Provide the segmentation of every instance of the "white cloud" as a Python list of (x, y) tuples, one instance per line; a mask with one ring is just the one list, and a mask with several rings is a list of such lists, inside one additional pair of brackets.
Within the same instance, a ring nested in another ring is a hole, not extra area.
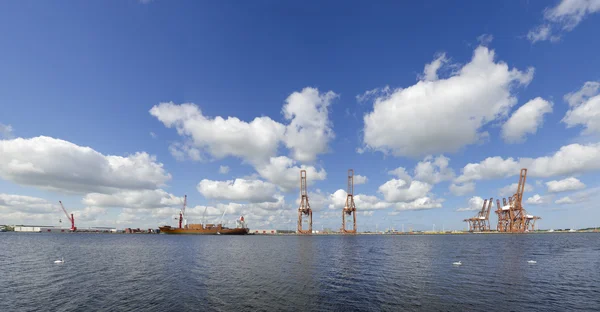
[(353, 180), (353, 181), (355, 185), (366, 184), (368, 182), (368, 178), (366, 176), (358, 175), (354, 175)]
[(565, 179), (558, 181), (557, 180), (546, 182), (548, 188), (548, 192), (553, 193), (569, 191), (585, 189), (586, 185), (576, 178), (570, 177)]
[(158, 136), (153, 132), (151, 132), (149, 133), (152, 138), (156, 138)]
[(378, 192), (382, 193), (386, 201), (395, 203), (400, 202), (407, 202), (415, 200), (426, 196), (427, 193), (432, 189), (432, 185), (419, 181), (414, 181), (408, 182), (404, 180), (400, 179), (393, 179), (388, 181), (379, 187)]
[(505, 142), (510, 143), (520, 143), (525, 141), (525, 134), (535, 134), (538, 128), (542, 127), (544, 114), (551, 113), (552, 111), (552, 103), (545, 100), (539, 97), (536, 98), (531, 100), (516, 110), (502, 127), (502, 136)]
[(402, 167), (399, 167), (395, 169), (387, 172), (389, 173), (387, 174), (393, 175), (400, 179), (408, 182), (412, 181), (412, 180), (411, 176), (407, 173), (406, 169)]
[(11, 140), (0, 140), (0, 177), (20, 185), (35, 186), (39, 188), (65, 192), (88, 193), (92, 192), (105, 193), (114, 193), (121, 190), (132, 190), (155, 189), (165, 184), (171, 177), (164, 169), (162, 164), (156, 162), (156, 158), (144, 152), (140, 152), (127, 156), (104, 155), (88, 147), (82, 147), (66, 141), (49, 137), (42, 136), (28, 139), (19, 138)]
[(448, 167), (449, 163), (449, 158), (441, 155), (435, 158), (431, 156), (426, 157), (425, 159), (417, 164), (415, 168), (415, 179), (431, 184), (435, 184), (439, 183), (443, 181), (452, 180), (455, 176), (454, 170)]
[(487, 134), (481, 130), (483, 126), (506, 115), (517, 100), (512, 92), (513, 86), (526, 85), (533, 79), (533, 68), (523, 71), (510, 69), (506, 63), (494, 61), (495, 55), (494, 51), (480, 45), (474, 52), (472, 60), (461, 68), (450, 78), (431, 81), (420, 81), (416, 84), (404, 89), (396, 89), (389, 95), (375, 98), (373, 111), (364, 116), (364, 144), (369, 148), (398, 156), (414, 156), (453, 152), (467, 145), (476, 143)]
[(541, 196), (538, 194), (536, 194), (531, 197), (530, 197), (526, 200), (526, 204), (537, 205), (547, 204), (551, 202), (552, 196)]
[(472, 196), (468, 201), (468, 206), (466, 207), (457, 209), (457, 211), (477, 211), (481, 210), (484, 202), (484, 199), (478, 196)]
[(554, 202), (557, 204), (573, 204), (592, 201), (590, 200), (594, 199), (597, 201), (598, 194), (600, 194), (600, 187), (597, 187), (589, 189), (573, 193), (565, 197), (559, 199)]
[(249, 123), (234, 117), (223, 118), (219, 116), (212, 118), (203, 115), (199, 107), (194, 104), (188, 103), (179, 105), (169, 102), (156, 105), (150, 110), (150, 114), (156, 118), (169, 128), (175, 127), (179, 135), (189, 138), (194, 147), (218, 159), (230, 156), (240, 157), (245, 160), (258, 162), (276, 154), (277, 147), (285, 132), (285, 126), (267, 117), (258, 117)]
[(169, 151), (174, 158), (179, 161), (183, 161), (189, 159), (195, 161), (199, 161), (204, 160), (200, 150), (194, 147), (190, 143), (173, 142), (169, 147)]
[(334, 133), (331, 127), (331, 123), (328, 118), (328, 107), (331, 103), (338, 95), (331, 91), (321, 94), (318, 90), (313, 88), (305, 88), (300, 92), (293, 92), (287, 99), (282, 111), (286, 120), (290, 122), (286, 129), (284, 141), (286, 145), (292, 152), (293, 158), (299, 161), (306, 162), (315, 161), (317, 154), (326, 153), (328, 147), (328, 142), (334, 138)]
[(437, 73), (438, 71), (442, 66), (444, 64), (448, 61), (444, 52), (435, 59), (430, 63), (425, 65), (424, 68), (423, 74), (421, 78), (422, 80), (427, 81), (434, 81), (438, 80), (438, 76)]
[(554, 202), (557, 204), (571, 204), (576, 203), (576, 201), (567, 196), (559, 199)]
[(59, 213), (60, 211), (58, 204), (50, 204), (47, 200), (40, 198), (28, 196), (19, 195), (5, 194), (0, 193), (0, 208), (5, 209), (4, 213), (11, 212), (18, 212), (34, 214), (38, 214)]
[(377, 88), (370, 90), (367, 91), (361, 95), (356, 95), (356, 98), (359, 103), (363, 103), (372, 100), (372, 99), (380, 97), (389, 95), (392, 91), (390, 87), (386, 86), (382, 88)]
[(13, 129), (11, 125), (5, 125), (1, 123), (0, 124), (0, 139), (5, 138), (10, 139), (8, 138), (12, 138), (12, 135)]
[(161, 189), (155, 190), (146, 190), (124, 191), (112, 194), (91, 193), (84, 196), (82, 203), (87, 206), (96, 207), (134, 208), (149, 209), (169, 207), (177, 206), (179, 210), (183, 203), (183, 197), (179, 197), (169, 193)]
[(567, 126), (569, 128), (579, 125), (584, 126), (583, 134), (600, 133), (600, 97), (599, 92), (600, 86), (600, 82), (586, 82), (582, 88), (578, 91), (565, 95), (565, 100), (570, 104), (570, 109), (562, 120)]
[(493, 40), (493, 35), (489, 34), (483, 34), (479, 36), (478, 35), (477, 39), (480, 44), (484, 46), (486, 46), (490, 44)]
[[(584, 18), (586, 16), (600, 11), (600, 0), (562, 0), (559, 4), (552, 8), (545, 9), (544, 14), (545, 23), (535, 28), (528, 33), (528, 39), (534, 43), (538, 41), (549, 40), (554, 41), (558, 40), (561, 32), (570, 31), (574, 29)], [(553, 33), (560, 33), (557, 35), (553, 35)]]
[(225, 174), (229, 173), (230, 169), (228, 166), (220, 166), (219, 169), (219, 173), (221, 174)]
[(394, 204), (394, 208), (396, 211), (411, 210), (422, 210), (438, 208), (442, 208), (443, 199), (435, 199), (428, 197), (422, 197), (416, 199), (411, 202), (402, 202)]
[(212, 118), (204, 115), (197, 105), (189, 103), (177, 105), (171, 102), (158, 104), (150, 110), (151, 114), (169, 128), (175, 127), (179, 135), (188, 138), (189, 142), (175, 146), (176, 155), (186, 154), (186, 146), (197, 148), (199, 154), (208, 154), (217, 159), (229, 156), (238, 157), (253, 164), (259, 164), (267, 162), (269, 158), (275, 156), (280, 143), (284, 143), (290, 150), (294, 159), (305, 162), (314, 160), (318, 154), (327, 152), (327, 143), (335, 136), (328, 118), (328, 107), (337, 95), (331, 91), (322, 93), (313, 88), (305, 88), (300, 92), (294, 92), (287, 98), (282, 110), (284, 117), (290, 124), (285, 125), (275, 121), (268, 117), (258, 117), (250, 122), (246, 122), (234, 117), (223, 118), (219, 116)]
[(205, 197), (209, 199), (236, 201), (246, 201), (254, 203), (263, 202), (274, 202), (278, 200), (274, 197), (276, 190), (276, 186), (273, 184), (259, 180), (251, 180), (239, 179), (223, 181), (216, 181), (204, 179), (197, 186), (198, 191)]
[(451, 193), (457, 196), (461, 196), (474, 192), (475, 188), (475, 183), (471, 182), (467, 182), (467, 183), (462, 184), (458, 184), (452, 183), (449, 187), (449, 191), (450, 189)]
[(462, 175), (457, 178), (456, 182), (462, 183), (476, 180), (505, 178), (519, 174), (521, 168), (528, 168), (528, 177), (532, 177), (545, 178), (555, 176), (570, 175), (589, 172), (600, 169), (600, 143), (586, 145), (576, 144), (567, 145), (562, 147), (556, 152), (553, 155), (535, 158), (520, 158), (515, 160), (514, 158), (490, 157), (479, 163), (468, 163), (462, 170)]
[[(514, 195), (517, 191), (518, 185), (518, 183), (513, 183), (504, 187), (499, 190), (499, 195), (502, 196), (510, 196)], [(531, 185), (526, 183), (525, 185), (524, 192), (530, 192), (534, 189)]]
[(560, 38), (556, 36), (552, 36), (551, 30), (551, 26), (549, 25), (541, 25), (529, 31), (527, 35), (528, 40), (529, 40), (533, 43), (537, 42), (538, 41), (550, 40), (553, 42), (560, 40), (558, 39)]
[(295, 161), (285, 156), (271, 157), (269, 163), (258, 165), (256, 169), (260, 176), (264, 178), (270, 182), (275, 184), (286, 192), (299, 187), (300, 179), (300, 170), (303, 169), (307, 171), (307, 182), (309, 186), (316, 181), (321, 180), (325, 180), (327, 176), (325, 169), (318, 170), (312, 166), (304, 166), (306, 165), (297, 166)]
[[(357, 194), (359, 195), (354, 195), (354, 199), (355, 205), (358, 211), (373, 210), (380, 210), (388, 208), (393, 204), (382, 200), (375, 196), (362, 194)], [(341, 189), (340, 189), (335, 192), (329, 195), (330, 202), (329, 203), (328, 208), (331, 209), (341, 210), (345, 205), (347, 197), (347, 192)]]

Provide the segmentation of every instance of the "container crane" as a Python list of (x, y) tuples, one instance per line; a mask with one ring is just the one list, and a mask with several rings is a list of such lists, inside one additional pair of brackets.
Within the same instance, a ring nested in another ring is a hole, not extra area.
[[(307, 185), (306, 170), (300, 170), (300, 191), (301, 195), (299, 208), (298, 209), (298, 224), (297, 233), (302, 234), (312, 234), (312, 210), (309, 203), (308, 199), (307, 190)], [(304, 230), (302, 225), (304, 224), (302, 219), (303, 215), (308, 216), (308, 229)]]
[(75, 228), (74, 218), (73, 214), (70, 214), (70, 217), (69, 215), (62, 202), (63, 201), (59, 201), (60, 204), (63, 211), (67, 217), (67, 219), (71, 222), (71, 226), (70, 231), (74, 231), (73, 232), (77, 230), (76, 226)]
[[(351, 233), (353, 234), (357, 232), (356, 223), (356, 208), (353, 195), (354, 191), (353, 179), (354, 173), (353, 169), (348, 169), (347, 192), (347, 197), (346, 202), (344, 208), (342, 212), (342, 233)], [(353, 225), (352, 229), (346, 229), (346, 218), (348, 214), (348, 216), (353, 215)]]

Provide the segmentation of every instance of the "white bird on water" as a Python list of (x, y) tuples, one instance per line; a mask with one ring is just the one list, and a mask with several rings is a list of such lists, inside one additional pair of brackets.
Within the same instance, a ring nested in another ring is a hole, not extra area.
[(454, 262), (451, 264), (456, 265), (462, 265), (461, 261), (457, 261), (459, 262)]
[(54, 263), (56, 264), (60, 264), (64, 263), (64, 258), (59, 259), (61, 260), (55, 260)]
[(528, 260), (527, 262), (530, 264), (535, 264), (538, 262), (534, 260)]

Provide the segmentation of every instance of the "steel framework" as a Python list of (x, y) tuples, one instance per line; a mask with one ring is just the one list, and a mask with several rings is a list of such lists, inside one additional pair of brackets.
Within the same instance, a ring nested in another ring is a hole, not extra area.
[(71, 213), (69, 217), (69, 214), (66, 209), (65, 209), (63, 204), (62, 201), (59, 201), (60, 205), (68, 220), (70, 221), (71, 225), (70, 231), (74, 231), (73, 232), (77, 230), (77, 227), (75, 226), (74, 217), (72, 213)]
[[(345, 205), (342, 214), (342, 232), (344, 233), (353, 234), (357, 232), (356, 219), (356, 209), (353, 197), (354, 190), (353, 181), (353, 177), (354, 173), (353, 169), (348, 169), (347, 192), (347, 197)], [(346, 229), (346, 217), (351, 215), (353, 216), (353, 225), (352, 229)]]
[(479, 232), (490, 231), (489, 217), (493, 201), (493, 197), (488, 200), (487, 198), (483, 203), (482, 208), (477, 215), (471, 218), (465, 219), (463, 221), (468, 223), (470, 232)]
[(540, 217), (527, 214), (527, 212), (522, 205), (523, 194), (526, 183), (527, 168), (521, 169), (517, 191), (514, 195), (508, 198), (508, 204), (506, 199), (503, 199), (503, 204), (502, 208), (498, 199), (497, 203), (497, 208), (496, 212), (498, 216), (497, 230), (500, 232), (521, 233), (535, 230), (535, 224), (537, 220), (541, 219)]
[[(312, 210), (309, 203), (307, 192), (307, 185), (306, 170), (300, 170), (300, 195), (301, 195), (299, 208), (298, 209), (298, 220), (297, 233), (302, 234), (312, 234)], [(308, 230), (303, 230), (303, 215), (308, 216)]]

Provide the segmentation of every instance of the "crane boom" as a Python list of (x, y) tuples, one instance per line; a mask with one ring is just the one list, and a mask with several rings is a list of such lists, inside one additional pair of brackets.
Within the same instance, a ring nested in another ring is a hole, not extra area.
[(71, 213), (69, 217), (69, 215), (62, 202), (63, 201), (59, 201), (60, 204), (63, 211), (67, 217), (68, 219), (71, 223), (71, 231), (76, 231), (77, 228), (75, 226), (73, 213), (72, 215)]

